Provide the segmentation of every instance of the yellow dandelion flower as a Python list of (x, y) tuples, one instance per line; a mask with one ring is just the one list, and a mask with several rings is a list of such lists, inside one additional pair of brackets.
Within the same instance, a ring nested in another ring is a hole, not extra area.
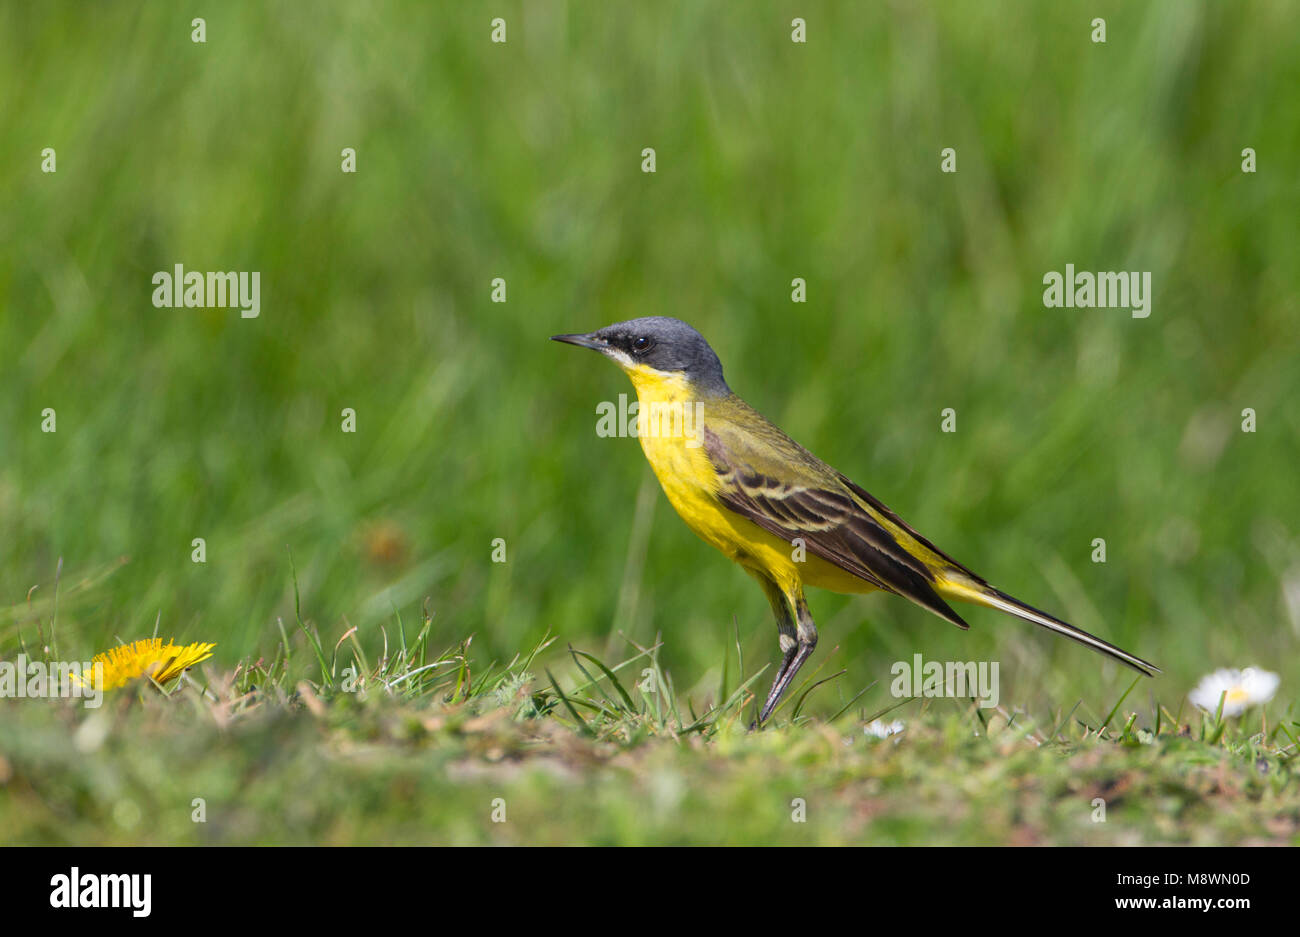
[(88, 686), (94, 682), (94, 664), (103, 663), (103, 690), (118, 688), (147, 674), (160, 684), (170, 681), (192, 666), (211, 657), (212, 643), (197, 643), (179, 647), (169, 640), (165, 643), (159, 638), (151, 638), (120, 646), (92, 658), (92, 668), (83, 673), (81, 678)]

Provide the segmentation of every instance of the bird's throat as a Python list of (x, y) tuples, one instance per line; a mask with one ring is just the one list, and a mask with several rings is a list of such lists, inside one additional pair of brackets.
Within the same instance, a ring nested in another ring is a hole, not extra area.
[[(702, 447), (706, 405), (688, 379), (680, 373), (658, 371), (642, 366), (633, 365), (625, 368), (636, 390), (638, 399), (637, 432), (645, 449), (648, 441), (656, 440), (664, 446), (696, 450)], [(651, 449), (646, 448), (647, 458)]]

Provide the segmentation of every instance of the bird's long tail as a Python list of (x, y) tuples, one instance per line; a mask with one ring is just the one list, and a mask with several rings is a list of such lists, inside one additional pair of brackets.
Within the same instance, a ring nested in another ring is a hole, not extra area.
[(1111, 657), (1148, 676), (1161, 672), (1158, 667), (1112, 644), (1066, 622), (1052, 616), (982, 582), (965, 582), (949, 580), (938, 587), (938, 591), (947, 598), (954, 598), (1006, 612), (1050, 630)]

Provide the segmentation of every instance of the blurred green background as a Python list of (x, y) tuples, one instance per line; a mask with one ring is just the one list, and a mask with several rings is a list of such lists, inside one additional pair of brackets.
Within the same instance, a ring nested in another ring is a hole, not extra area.
[[(1154, 692), (1172, 709), (1203, 670), (1258, 663), (1283, 672), (1282, 700), (1294, 700), (1300, 618), (1297, 150), (1300, 145), (1300, 7), (1292, 3), (789, 3), (225, 3), (191, 11), (164, 4), (0, 3), (0, 606), (0, 653), (10, 657), (51, 615), (56, 563), (63, 558), (57, 625), (64, 657), (152, 634), (217, 643), (216, 665), (272, 652), (292, 611), (291, 549), (304, 607), (330, 646), (350, 623), (375, 648), (397, 612), (413, 631), (426, 596), (443, 644), (473, 633), (477, 657), (507, 659), (550, 632), (600, 654), (664, 636), (664, 660), (681, 686), (707, 696), (738, 630), (751, 668), (776, 657), (775, 630), (760, 590), (672, 515), (634, 440), (597, 438), (595, 405), (633, 391), (612, 365), (546, 337), (650, 313), (686, 318), (715, 345), (735, 391), (991, 582), (1165, 667)], [(823, 641), (813, 663), (849, 671), (808, 708), (826, 711), (909, 657), (1001, 660), (1003, 702), (1048, 703), (1122, 689), (1130, 677), (1099, 656), (993, 612), (972, 611), (966, 635), (900, 599), (811, 594)], [(1069, 263), (1087, 271), (1151, 271), (1155, 292), (1148, 320), (1114, 309), (1044, 309), (1042, 276)], [(262, 314), (151, 306), (154, 271), (260, 271)], [(957, 149), (958, 173), (939, 173), (942, 148)], [(791, 278), (807, 278), (808, 303), (790, 302)], [(790, 42), (792, 17), (807, 19), (808, 44)], [(192, 16), (206, 16), (207, 44), (190, 41)], [(488, 41), (494, 16), (508, 21), (505, 45)], [(358, 173), (340, 172), (342, 148), (356, 148)], [(490, 302), (492, 278), (507, 279), (508, 302)], [(207, 564), (190, 562), (192, 538), (206, 538)], [(57, 150), (57, 174), (40, 172), (42, 148)], [(1245, 146), (1257, 149), (1259, 172), (1240, 172)], [(356, 409), (358, 432), (340, 432), (342, 408)], [(1107, 43), (1091, 42), (1092, 18), (1107, 19)], [(958, 432), (940, 433), (943, 408), (956, 409)], [(640, 172), (645, 146), (657, 149), (657, 173)], [(1239, 430), (1244, 407), (1258, 412), (1256, 434)], [(57, 434), (40, 432), (45, 407), (57, 410)], [(506, 541), (508, 563), (490, 562), (496, 537)], [(1107, 563), (1090, 560), (1096, 537), (1107, 542)]]

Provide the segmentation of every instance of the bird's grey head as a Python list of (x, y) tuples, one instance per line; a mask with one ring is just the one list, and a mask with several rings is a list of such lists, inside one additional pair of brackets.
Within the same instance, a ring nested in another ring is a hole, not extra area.
[(676, 318), (652, 316), (612, 324), (591, 333), (552, 336), (553, 340), (586, 347), (600, 352), (627, 369), (643, 366), (662, 372), (680, 372), (699, 389), (714, 393), (729, 393), (719, 359), (704, 338), (690, 325)]

